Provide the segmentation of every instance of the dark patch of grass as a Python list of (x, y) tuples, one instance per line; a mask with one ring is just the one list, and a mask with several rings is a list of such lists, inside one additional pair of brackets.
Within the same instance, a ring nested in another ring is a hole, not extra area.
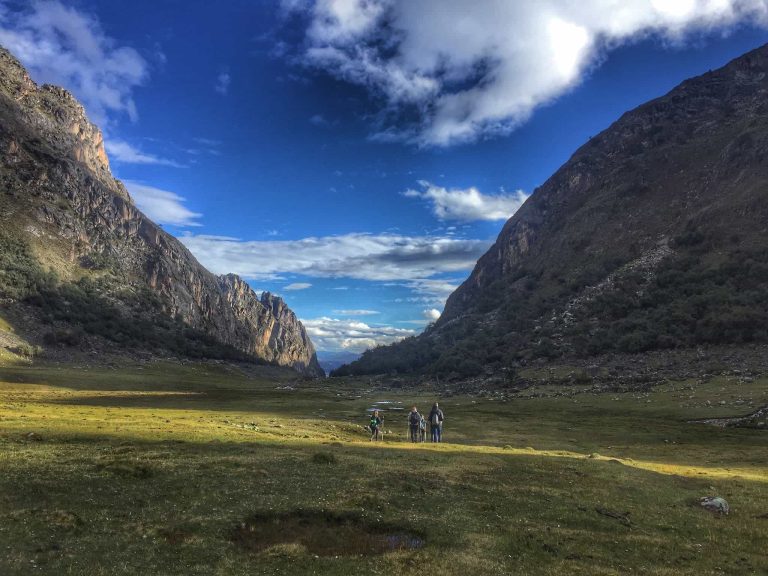
[(169, 545), (177, 545), (185, 543), (191, 540), (194, 536), (194, 531), (188, 527), (182, 526), (171, 526), (173, 527), (163, 528), (158, 531), (158, 533)]
[(105, 471), (121, 477), (141, 479), (148, 479), (156, 473), (152, 467), (144, 463), (127, 460), (117, 460), (98, 464), (97, 469)]
[(326, 452), (319, 452), (312, 455), (311, 460), (314, 464), (329, 465), (333, 465), (338, 463), (338, 459), (334, 454)]
[(250, 552), (260, 552), (276, 545), (287, 544), (297, 544), (311, 553), (320, 556), (346, 556), (377, 555), (397, 550), (409, 550), (422, 548), (425, 543), (424, 536), (410, 527), (372, 521), (352, 512), (338, 512), (307, 510), (298, 510), (286, 513), (263, 512), (252, 515), (231, 531), (231, 539), (239, 547)]

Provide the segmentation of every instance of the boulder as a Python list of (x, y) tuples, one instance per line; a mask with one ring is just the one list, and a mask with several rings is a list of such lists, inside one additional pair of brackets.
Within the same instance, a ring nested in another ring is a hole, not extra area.
[(715, 514), (728, 515), (730, 510), (728, 502), (724, 499), (720, 497), (701, 497), (699, 503), (703, 508)]

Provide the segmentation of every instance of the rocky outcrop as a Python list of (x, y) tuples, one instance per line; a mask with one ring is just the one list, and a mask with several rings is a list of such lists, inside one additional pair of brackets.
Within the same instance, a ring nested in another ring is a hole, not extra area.
[[(70, 158), (85, 165), (92, 174), (108, 183), (111, 178), (108, 159), (104, 147), (103, 135), (99, 128), (88, 121), (84, 108), (66, 89), (50, 85), (37, 86), (20, 63), (6, 50), (0, 48), (0, 86), (2, 92), (18, 104), (14, 111), (27, 126), (29, 130), (47, 143), (53, 153), (61, 157)], [(121, 193), (125, 195), (125, 188), (119, 187)]]
[(95, 260), (109, 267), (124, 284), (108, 294), (119, 305), (121, 298), (147, 288), (158, 297), (166, 315), (252, 356), (315, 376), (324, 375), (302, 324), (280, 299), (265, 293), (260, 299), (241, 278), (232, 275), (217, 277), (201, 266), (187, 249), (148, 218), (135, 206), (123, 184), (112, 177), (100, 130), (88, 121), (84, 109), (68, 91), (52, 86), (37, 87), (14, 57), (0, 48), (0, 224), (5, 232), (28, 240), (44, 267), (51, 267), (63, 278), (79, 278)]
[(281, 298), (264, 291), (259, 299), (247, 283), (237, 276), (230, 274), (219, 277), (219, 286), (229, 307), (233, 310), (237, 322), (246, 328), (243, 337), (247, 338), (247, 348), (260, 357), (282, 365), (289, 365), (301, 371), (314, 375), (325, 374), (318, 362), (313, 346), (302, 324)]

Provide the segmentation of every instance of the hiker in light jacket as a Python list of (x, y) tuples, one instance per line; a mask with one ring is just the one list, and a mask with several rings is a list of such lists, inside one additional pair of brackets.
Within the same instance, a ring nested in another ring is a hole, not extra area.
[(378, 440), (383, 440), (382, 432), (383, 418), (380, 414), (379, 410), (374, 410), (370, 418), (369, 428), (371, 431), (371, 441)]
[(431, 437), (432, 442), (441, 442), (443, 419), (444, 421), (444, 415), (437, 402), (435, 402), (430, 412), (428, 419), (429, 423), (430, 423)]
[(420, 433), (420, 424), (422, 417), (418, 411), (416, 406), (413, 406), (409, 414), (408, 419), (410, 434), (410, 438), (411, 442), (418, 442), (419, 437)]

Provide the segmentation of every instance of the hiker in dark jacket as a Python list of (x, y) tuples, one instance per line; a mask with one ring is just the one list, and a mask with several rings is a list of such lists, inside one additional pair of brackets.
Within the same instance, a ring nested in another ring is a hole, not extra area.
[(383, 418), (378, 410), (374, 410), (371, 416), (369, 426), (372, 434), (370, 439), (371, 441), (383, 439), (382, 432)]
[(418, 411), (416, 406), (413, 406), (408, 418), (410, 434), (410, 438), (411, 442), (418, 442), (420, 434), (420, 423), (422, 419), (421, 415)]
[(444, 415), (437, 402), (435, 402), (430, 412), (428, 419), (430, 426), (432, 442), (441, 442), (443, 419), (444, 421)]

